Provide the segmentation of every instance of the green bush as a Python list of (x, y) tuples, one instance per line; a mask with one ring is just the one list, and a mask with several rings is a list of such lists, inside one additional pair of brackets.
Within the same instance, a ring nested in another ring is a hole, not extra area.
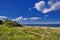
[(0, 19), (0, 25), (4, 24), (3, 23), (2, 19), (1, 21)]
[(15, 21), (10, 20), (6, 19), (5, 19), (3, 23), (3, 24), (7, 26), (17, 27), (21, 27), (23, 26)]

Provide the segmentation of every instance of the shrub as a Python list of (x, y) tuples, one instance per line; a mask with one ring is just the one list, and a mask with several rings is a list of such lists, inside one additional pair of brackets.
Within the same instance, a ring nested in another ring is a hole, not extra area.
[(4, 25), (8, 26), (19, 27), (17, 26), (22, 27), (22, 25), (15, 21), (10, 20), (6, 19), (5, 19), (3, 23)]
[(4, 23), (2, 22), (4, 21), (0, 20), (0, 25)]

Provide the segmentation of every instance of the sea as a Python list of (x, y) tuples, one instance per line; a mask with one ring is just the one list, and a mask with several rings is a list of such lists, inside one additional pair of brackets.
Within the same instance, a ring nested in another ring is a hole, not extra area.
[(25, 24), (23, 25), (30, 26), (38, 26), (49, 27), (60, 27), (60, 24)]

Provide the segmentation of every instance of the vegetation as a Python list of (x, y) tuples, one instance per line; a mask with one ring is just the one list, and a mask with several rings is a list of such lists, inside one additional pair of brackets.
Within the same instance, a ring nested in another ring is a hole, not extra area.
[(10, 26), (17, 27), (22, 27), (22, 25), (15, 21), (10, 20), (6, 19), (4, 21), (0, 20), (0, 24), (3, 25), (9, 26), (12, 27)]
[[(5, 21), (3, 22), (3, 25), (0, 25), (0, 40), (60, 40), (60, 29), (42, 28), (41, 27), (28, 27), (26, 26), (26, 27), (13, 27), (13, 26), (17, 26), (14, 23), (10, 24), (10, 22), (12, 22), (12, 21)], [(14, 25), (11, 24), (14, 24)], [(10, 26), (7, 26), (10, 25)], [(4, 24), (5, 24), (5, 25)], [(8, 25), (7, 25), (8, 24)], [(12, 26), (11, 25), (12, 25)], [(11, 27), (10, 26), (11, 26)]]
[(54, 29), (46, 28), (34, 27), (10, 27), (2, 25), (0, 25), (0, 40), (60, 40), (60, 29)]
[(0, 20), (0, 25), (4, 23), (2, 22), (4, 21)]

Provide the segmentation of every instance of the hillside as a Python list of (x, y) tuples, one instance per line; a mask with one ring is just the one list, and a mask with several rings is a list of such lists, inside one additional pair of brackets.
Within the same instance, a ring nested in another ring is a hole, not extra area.
[(0, 25), (0, 40), (60, 40), (60, 29), (55, 29), (47, 28), (35, 27), (11, 27), (3, 25)]

